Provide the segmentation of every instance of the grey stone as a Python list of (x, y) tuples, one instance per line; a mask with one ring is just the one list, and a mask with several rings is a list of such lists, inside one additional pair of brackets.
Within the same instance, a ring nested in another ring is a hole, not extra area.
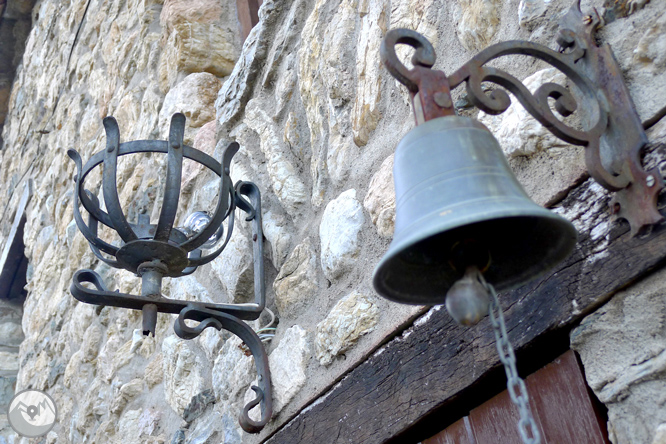
[(222, 415), (222, 422), (223, 444), (241, 444), (242, 438), (238, 425), (238, 420), (234, 418), (227, 414)]
[(186, 422), (190, 423), (201, 416), (205, 411), (209, 405), (215, 403), (215, 397), (214, 393), (212, 389), (207, 389), (193, 397), (189, 405), (185, 409), (183, 413), (183, 418)]
[(212, 385), (218, 400), (225, 401), (236, 402), (245, 391), (256, 376), (256, 372), (252, 356), (241, 349), (242, 340), (235, 336), (231, 336), (225, 343), (221, 349), (218, 356), (215, 361), (212, 372)]
[(179, 429), (179, 430), (175, 432), (172, 438), (171, 443), (172, 444), (184, 444), (185, 442), (185, 436), (186, 430), (184, 429)]
[(24, 337), (22, 328), (20, 323), (14, 322), (5, 322), (0, 325), (0, 345), (5, 346), (18, 346), (23, 341)]
[(543, 20), (551, 0), (521, 0), (519, 5), (518, 14), (519, 25), (531, 31)]
[(311, 354), (307, 331), (298, 325), (294, 325), (287, 330), (282, 337), (278, 345), (272, 352), (269, 357), (274, 400), (274, 413), (278, 413), (301, 389), (306, 384), (306, 375), (305, 371)]
[(618, 293), (605, 305), (584, 320), (571, 334), (571, 346), (580, 354), (588, 383), (599, 399), (608, 409), (610, 439), (614, 443), (642, 443), (649, 444), (653, 441), (658, 426), (666, 422), (666, 412), (663, 407), (666, 390), (666, 302), (664, 296), (666, 292), (666, 273), (662, 270), (629, 288)]
[(219, 442), (217, 439), (218, 438), (223, 426), (221, 414), (215, 411), (211, 411), (198, 421), (194, 427), (188, 431), (185, 441), (186, 444), (211, 444)]
[(189, 404), (193, 396), (202, 391), (204, 383), (204, 379), (202, 373), (204, 369), (196, 365), (196, 354), (192, 349), (190, 343), (175, 336), (170, 336), (164, 340), (162, 344), (165, 398), (169, 404), (178, 414), (182, 415), (184, 410)]
[(0, 376), (0, 411), (5, 412), (9, 405), (9, 403), (14, 395), (15, 394), (16, 376)]

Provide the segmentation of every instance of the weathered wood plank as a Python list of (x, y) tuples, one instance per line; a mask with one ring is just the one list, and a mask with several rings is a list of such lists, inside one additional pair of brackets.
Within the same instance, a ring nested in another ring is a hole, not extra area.
[(599, 444), (609, 444), (604, 428), (600, 427), (594, 406), (591, 400), (582, 371), (578, 363), (574, 351), (570, 350), (552, 363), (527, 378), (526, 383), (530, 397), (530, 404), (543, 430), (544, 444), (574, 443)]
[(477, 444), (473, 434), (469, 420), (469, 417), (464, 417), (459, 420), (437, 435), (424, 441), (423, 444)]
[[(464, 328), (455, 324), (442, 309), (432, 311), (422, 320), (361, 363), (318, 401), (304, 410), (268, 439), (269, 443), (354, 443), (417, 442), (428, 437), (416, 435), (412, 426), (426, 422), (434, 415), (448, 410), (451, 423), (466, 413), (455, 407), (463, 401), (465, 391), (492, 375), (497, 376), (498, 361), (492, 331), (487, 318), (473, 328)], [(593, 181), (589, 180), (569, 193), (558, 210), (576, 225), (580, 235), (576, 251), (552, 273), (521, 288), (501, 295), (510, 338), (515, 347), (526, 351), (519, 354), (519, 360), (529, 361), (536, 351), (527, 347), (537, 339), (541, 340), (549, 335), (566, 334), (577, 321), (604, 302), (615, 292), (663, 264), (666, 257), (666, 223), (655, 227), (650, 234), (640, 237), (630, 238), (626, 221), (611, 223), (608, 208), (609, 194)], [(550, 360), (565, 350), (554, 350)], [(665, 150), (663, 146), (652, 147), (653, 152)], [(487, 399), (495, 393), (487, 393)]]

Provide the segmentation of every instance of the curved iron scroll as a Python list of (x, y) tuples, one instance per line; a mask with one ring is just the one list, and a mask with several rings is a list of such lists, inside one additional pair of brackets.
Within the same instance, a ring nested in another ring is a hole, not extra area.
[[(240, 338), (247, 346), (253, 355), (258, 375), (258, 386), (251, 387), (255, 392), (257, 397), (245, 406), (239, 418), (239, 423), (244, 430), (250, 433), (256, 433), (262, 430), (272, 415), (272, 405), (271, 384), (268, 358), (260, 338), (248, 325), (234, 317), (222, 312), (203, 308), (193, 305), (189, 305), (180, 312), (174, 324), (174, 330), (178, 336), (184, 339), (192, 339), (197, 337), (207, 328), (212, 327), (218, 330), (224, 329), (231, 332)], [(249, 417), (249, 411), (261, 402), (261, 419), (256, 422)], [(185, 322), (186, 318), (201, 322), (195, 327), (189, 327)]]
[[(449, 92), (464, 83), (469, 103), (491, 115), (501, 114), (511, 106), (510, 91), (532, 116), (557, 137), (569, 143), (585, 147), (586, 166), (590, 175), (606, 189), (617, 192), (611, 203), (613, 213), (628, 220), (634, 235), (651, 225), (664, 220), (656, 208), (657, 193), (663, 188), (663, 180), (657, 170), (646, 171), (641, 167), (640, 152), (647, 140), (609, 46), (598, 47), (593, 35), (599, 24), (598, 19), (584, 19), (578, 0), (563, 17), (557, 40), (559, 51), (538, 44), (524, 41), (511, 41), (495, 44), (483, 50), (449, 76), (430, 68), (435, 62), (434, 50), (426, 38), (412, 30), (396, 29), (387, 32), (380, 51), (382, 59), (390, 73), (408, 88), (412, 97), (417, 125), (432, 118), (454, 114)], [(581, 119), (584, 129), (580, 130), (566, 124), (552, 112), (549, 100), (554, 100), (555, 111), (563, 117), (569, 116), (579, 108), (576, 99), (570, 91), (556, 83), (544, 83), (532, 94), (520, 80), (505, 71), (486, 65), (491, 61), (509, 55), (523, 55), (542, 60), (565, 74), (583, 95), (581, 101), (586, 107)], [(413, 68), (409, 69), (402, 64), (396, 54), (395, 47), (398, 43), (414, 47)], [(485, 81), (501, 87), (488, 93), (481, 87)], [(439, 73), (436, 77), (428, 71)]]

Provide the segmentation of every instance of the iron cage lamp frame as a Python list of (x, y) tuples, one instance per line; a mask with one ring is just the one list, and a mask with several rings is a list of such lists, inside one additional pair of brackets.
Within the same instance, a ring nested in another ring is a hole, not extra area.
[[(106, 132), (106, 148), (92, 156), (84, 166), (78, 152), (71, 148), (67, 153), (76, 164), (74, 217), (78, 228), (87, 240), (95, 256), (108, 265), (133, 272), (142, 279), (141, 295), (126, 294), (107, 290), (100, 275), (89, 268), (74, 272), (70, 291), (77, 300), (90, 304), (142, 310), (144, 335), (155, 334), (157, 312), (179, 314), (174, 324), (174, 332), (183, 339), (194, 339), (209, 327), (228, 330), (244, 341), (254, 357), (258, 376), (258, 386), (251, 386), (257, 396), (245, 406), (239, 418), (240, 426), (249, 433), (258, 433), (269, 420), (272, 414), (271, 382), (267, 354), (257, 333), (242, 320), (258, 320), (265, 307), (265, 286), (263, 260), (263, 240), (260, 191), (254, 183), (241, 181), (233, 185), (230, 175), (230, 162), (240, 147), (235, 141), (223, 151), (221, 163), (205, 153), (183, 144), (185, 115), (178, 113), (172, 116), (168, 141), (156, 140), (142, 140), (120, 143), (119, 126), (113, 117), (107, 117), (102, 121)], [(210, 262), (221, 254), (233, 233), (235, 208), (241, 209), (252, 226), (254, 266), (254, 302), (241, 304), (220, 304), (177, 300), (164, 297), (161, 293), (162, 277), (179, 277), (191, 274), (200, 266)], [(139, 214), (137, 223), (130, 223), (124, 214), (119, 200), (116, 177), (118, 157), (138, 153), (161, 153), (167, 156), (167, 170), (164, 197), (157, 224), (151, 224), (149, 215)], [(182, 164), (184, 158), (197, 162), (217, 174), (220, 179), (219, 197), (214, 211), (207, 225), (190, 237), (174, 226), (181, 188)], [(106, 211), (102, 210), (96, 196), (83, 186), (91, 170), (103, 163), (102, 189)], [(118, 233), (122, 240), (120, 247), (110, 244), (98, 237), (99, 222)], [(226, 236), (221, 246), (204, 256), (201, 246), (217, 234), (221, 240), (224, 220), (228, 220)], [(261, 419), (257, 422), (249, 417), (249, 411), (260, 403)], [(79, 203), (89, 213), (88, 223), (85, 222), (79, 209)], [(186, 320), (199, 321), (196, 327), (187, 326)], [(85, 287), (84, 283), (92, 284), (93, 288)]]

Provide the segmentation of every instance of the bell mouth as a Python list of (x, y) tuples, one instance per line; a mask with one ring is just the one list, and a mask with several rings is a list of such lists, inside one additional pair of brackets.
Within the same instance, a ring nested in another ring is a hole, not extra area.
[(392, 247), (376, 268), (373, 278), (374, 287), (379, 294), (392, 301), (409, 304), (424, 305), (444, 304), (447, 293), (451, 286), (463, 276), (465, 270), (458, 261), (455, 246), (462, 239), (475, 241), (479, 248), (487, 248), (490, 261), (483, 274), (486, 280), (495, 286), (497, 291), (505, 291), (519, 286), (541, 275), (566, 258), (576, 243), (576, 230), (566, 221), (536, 216), (502, 217), (470, 224), (451, 230), (435, 234), (424, 239), (412, 241), (408, 240)]
[(470, 240), (489, 253), (490, 263), (486, 266), (480, 263), (468, 264), (486, 268), (483, 277), (499, 291), (515, 288), (542, 274), (567, 257), (576, 244), (577, 232), (569, 221), (531, 201), (513, 174), (497, 141), (485, 127), (472, 119), (453, 116), (431, 120), (409, 132), (399, 145), (395, 155), (394, 174), (396, 189), (396, 225), (394, 238), (386, 254), (375, 269), (372, 281), (377, 292), (389, 300), (410, 304), (427, 305), (444, 303), (447, 291), (464, 273), (465, 264), (456, 264), (455, 245)]

